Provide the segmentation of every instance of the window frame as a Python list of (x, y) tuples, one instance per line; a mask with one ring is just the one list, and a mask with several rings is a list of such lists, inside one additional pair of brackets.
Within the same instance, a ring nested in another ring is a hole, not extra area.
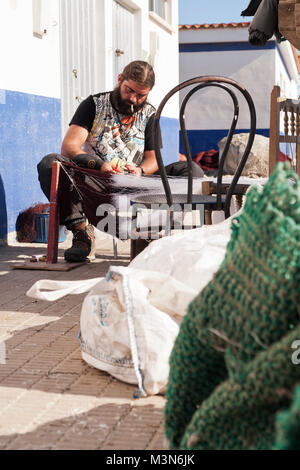
[[(168, 22), (169, 22), (168, 13), (168, 0), (149, 0), (149, 11), (154, 13), (160, 17), (164, 20)], [(163, 16), (161, 13), (161, 6), (164, 11), (163, 12)]]
[(148, 5), (149, 13), (149, 17), (150, 19), (158, 24), (170, 33), (174, 33), (176, 32), (176, 28), (175, 27), (172, 23), (172, 1), (174, 0), (160, 0), (161, 1), (163, 1), (165, 6), (164, 11), (164, 17), (163, 17), (156, 11), (155, 7), (156, 3), (158, 0), (149, 0)]

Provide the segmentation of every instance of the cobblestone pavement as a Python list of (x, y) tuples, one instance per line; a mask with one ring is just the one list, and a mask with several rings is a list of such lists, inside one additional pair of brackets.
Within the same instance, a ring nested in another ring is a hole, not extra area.
[[(106, 239), (97, 244), (97, 261), (66, 272), (15, 270), (10, 267), (13, 263), (32, 256), (46, 254), (46, 244), (12, 244), (6, 247), (0, 247), (0, 346), (2, 352), (0, 356), (0, 449), (50, 449), (54, 450), (65, 449), (138, 450), (142, 449), (159, 450), (167, 449), (163, 431), (163, 416), (164, 396), (153, 396), (136, 400), (132, 398), (136, 387), (120, 382), (106, 373), (90, 367), (82, 360), (77, 339), (82, 301), (86, 294), (68, 296), (53, 303), (35, 300), (26, 296), (26, 292), (38, 279), (77, 280), (105, 276), (110, 265), (127, 265), (129, 261), (129, 242), (119, 242), (118, 260), (113, 259), (112, 240)], [(60, 246), (59, 257), (63, 254), (62, 248), (68, 246), (69, 239)]]

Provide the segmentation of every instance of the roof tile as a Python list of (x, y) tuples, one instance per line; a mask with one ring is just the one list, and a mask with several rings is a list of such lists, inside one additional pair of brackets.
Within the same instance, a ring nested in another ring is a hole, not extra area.
[(206, 24), (208, 23), (202, 24), (189, 24), (179, 25), (179, 30), (202, 29), (211, 29), (240, 28), (247, 28), (250, 26), (250, 22), (234, 22), (230, 23), (220, 23)]

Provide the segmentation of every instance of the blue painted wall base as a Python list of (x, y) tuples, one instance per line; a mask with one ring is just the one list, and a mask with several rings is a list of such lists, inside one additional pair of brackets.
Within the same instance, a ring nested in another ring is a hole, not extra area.
[[(224, 137), (228, 135), (228, 129), (222, 129), (218, 130), (187, 130), (187, 131), (192, 158), (199, 152), (208, 150), (213, 149), (218, 150), (218, 142)], [(264, 136), (269, 138), (269, 129), (257, 129), (256, 133)], [(186, 153), (184, 147), (181, 132), (180, 133), (180, 152), (184, 154)], [(248, 133), (250, 129), (237, 129), (235, 133)]]
[(1, 244), (5, 244), (7, 240), (7, 213), (6, 200), (3, 181), (0, 173), (0, 246), (2, 245)]
[(41, 190), (38, 180), (36, 165), (44, 155), (53, 152), (59, 152), (61, 143), (61, 104), (59, 99), (34, 95), (12, 91), (0, 90), (0, 242), (5, 240), (7, 233), (14, 232), (16, 219), (20, 212), (38, 202), (47, 202)]

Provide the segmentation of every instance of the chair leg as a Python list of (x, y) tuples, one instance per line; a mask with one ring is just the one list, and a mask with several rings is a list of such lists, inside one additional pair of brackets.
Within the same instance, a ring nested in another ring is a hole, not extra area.
[(117, 259), (118, 254), (117, 239), (116, 237), (113, 237), (113, 247), (114, 255), (114, 259)]
[(235, 196), (237, 205), (237, 209), (240, 210), (242, 208), (243, 204), (243, 194), (236, 194)]
[(146, 240), (141, 238), (136, 240), (131, 240), (131, 252), (130, 259), (131, 261), (146, 248), (149, 244), (151, 240)]
[(212, 212), (209, 210), (205, 210), (204, 213), (204, 224), (207, 225), (212, 225)]
[(278, 103), (278, 99), (280, 96), (280, 86), (274, 86), (271, 94), (270, 113), (270, 128), (269, 151), (269, 176), (272, 174), (279, 159), (279, 138), (280, 116), (280, 108)]
[(131, 238), (130, 245), (130, 261), (131, 261), (135, 258), (136, 254), (136, 240), (132, 239)]
[(59, 220), (58, 197), (58, 191), (59, 177), (61, 165), (60, 162), (53, 162), (52, 171), (50, 202), (49, 227), (48, 234), (47, 257), (46, 263), (57, 263), (58, 251)]

